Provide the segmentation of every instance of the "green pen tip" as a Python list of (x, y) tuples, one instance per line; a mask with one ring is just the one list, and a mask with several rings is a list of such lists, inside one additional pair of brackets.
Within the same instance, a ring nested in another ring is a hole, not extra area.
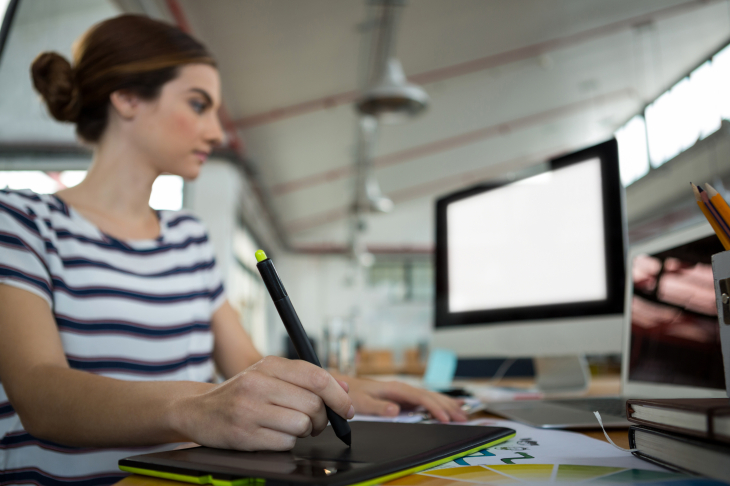
[(257, 262), (261, 262), (267, 259), (267, 257), (264, 251), (260, 249), (255, 252), (255, 256), (257, 260)]

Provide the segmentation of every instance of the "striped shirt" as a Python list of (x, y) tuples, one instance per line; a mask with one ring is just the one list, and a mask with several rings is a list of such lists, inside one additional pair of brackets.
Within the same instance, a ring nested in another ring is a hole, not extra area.
[[(0, 189), (0, 283), (23, 289), (39, 296), (47, 302), (54, 315), (66, 358), (71, 368), (123, 380), (178, 380), (209, 381), (213, 379), (211, 315), (225, 300), (222, 283), (216, 269), (213, 251), (203, 224), (186, 211), (158, 211), (161, 235), (155, 240), (119, 240), (104, 233), (56, 196)], [(118, 459), (151, 449), (98, 449), (69, 447), (36, 438), (26, 433), (0, 382), (0, 484), (81, 484), (89, 486), (114, 483), (124, 476), (117, 467)]]

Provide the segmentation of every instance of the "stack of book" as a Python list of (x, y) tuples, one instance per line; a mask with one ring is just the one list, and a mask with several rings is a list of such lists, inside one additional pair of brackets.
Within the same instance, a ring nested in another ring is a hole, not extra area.
[(730, 482), (730, 398), (717, 398), (713, 399), (632, 399), (627, 401), (627, 419), (637, 425), (630, 426), (629, 441), (634, 454), (641, 458), (674, 470), (696, 474)]

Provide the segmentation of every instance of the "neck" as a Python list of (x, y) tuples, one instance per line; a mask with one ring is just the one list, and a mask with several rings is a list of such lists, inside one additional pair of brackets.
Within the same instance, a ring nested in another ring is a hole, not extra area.
[(144, 154), (138, 153), (128, 144), (116, 144), (113, 139), (100, 143), (95, 152), (94, 159), (85, 179), (77, 186), (64, 191), (62, 195), (72, 196), (72, 205), (80, 206), (86, 211), (108, 215), (115, 219), (136, 220), (147, 218), (153, 213), (148, 205), (153, 183), (159, 174), (145, 159)]

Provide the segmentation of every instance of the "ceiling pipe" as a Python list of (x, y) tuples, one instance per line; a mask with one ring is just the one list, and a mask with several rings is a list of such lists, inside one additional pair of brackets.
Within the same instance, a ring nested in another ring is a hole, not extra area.
[(377, 21), (372, 35), (371, 50), (366, 88), (356, 103), (356, 109), (361, 115), (376, 117), (380, 123), (387, 124), (402, 123), (423, 112), (428, 107), (429, 97), (421, 87), (407, 82), (400, 62), (395, 57), (395, 38), (401, 9), (405, 4), (405, 0), (370, 0), (370, 5), (375, 5), (378, 10)]
[(395, 57), (395, 41), (398, 18), (406, 0), (369, 0), (369, 4), (375, 6), (375, 14), (369, 23), (371, 27), (370, 45), (365, 82), (365, 89), (356, 104), (356, 109), (359, 114), (354, 171), (354, 198), (351, 210), (350, 225), (350, 243), (352, 259), (363, 267), (371, 266), (375, 260), (372, 254), (368, 252), (364, 243), (364, 237), (367, 230), (367, 214), (372, 213), (386, 213), (392, 211), (394, 205), (392, 200), (383, 195), (378, 182), (373, 172), (373, 154), (379, 123), (391, 124), (404, 122), (423, 112), (428, 105), (429, 98), (423, 89), (407, 82), (401, 64)]

